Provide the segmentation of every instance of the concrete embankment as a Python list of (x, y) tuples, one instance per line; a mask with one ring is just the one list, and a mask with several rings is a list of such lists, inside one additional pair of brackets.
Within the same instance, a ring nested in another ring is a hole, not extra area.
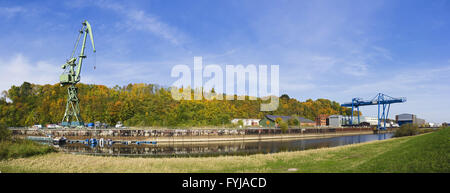
[(318, 138), (348, 135), (370, 134), (374, 131), (370, 128), (316, 128), (290, 129), (283, 134), (280, 129), (193, 129), (141, 129), (137, 130), (127, 129), (25, 129), (21, 129), (11, 129), (14, 135), (23, 136), (44, 136), (51, 135), (57, 137), (64, 136), (69, 139), (74, 140), (82, 140), (90, 138), (99, 138), (110, 139), (118, 141), (128, 141), (137, 140), (156, 141), (159, 143), (217, 143), (232, 141), (279, 140), (287, 140), (303, 138)]

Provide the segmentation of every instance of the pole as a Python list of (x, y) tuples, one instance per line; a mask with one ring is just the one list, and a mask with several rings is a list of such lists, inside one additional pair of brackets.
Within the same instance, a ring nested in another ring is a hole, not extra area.
[(357, 106), (358, 118), (358, 126), (360, 123), (360, 113), (359, 106)]
[(353, 125), (352, 120), (353, 122), (353, 118), (354, 106), (354, 99), (352, 99), (352, 109), (351, 114), (350, 125)]

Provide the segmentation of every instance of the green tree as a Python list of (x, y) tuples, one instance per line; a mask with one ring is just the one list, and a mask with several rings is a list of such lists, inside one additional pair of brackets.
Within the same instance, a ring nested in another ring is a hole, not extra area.
[(281, 121), (280, 125), (279, 123), (280, 130), (281, 128), (282, 133), (286, 133), (288, 130), (288, 123), (284, 122), (286, 121)]
[(290, 116), (292, 117), (288, 120), (288, 124), (291, 126), (298, 126), (299, 125), (299, 121), (297, 117), (295, 116)]
[(288, 100), (291, 98), (286, 94), (284, 94), (280, 96), (280, 99), (284, 100)]
[(238, 124), (237, 122), (238, 126), (242, 126), (243, 128), (244, 124), (242, 120), (238, 120)]
[[(260, 112), (260, 105), (265, 102), (260, 97), (256, 100), (187, 100), (176, 101), (172, 98), (170, 89), (151, 84), (130, 84), (121, 87), (116, 85), (112, 89), (102, 85), (91, 85), (78, 83), (81, 115), (85, 122), (93, 122), (98, 121), (105, 122), (111, 125), (121, 120), (126, 126), (198, 126), (230, 124), (230, 120), (234, 118), (264, 118), (265, 112)], [(39, 85), (25, 82), (20, 86), (13, 86), (0, 97), (0, 122), (9, 126), (28, 126), (34, 124), (60, 123), (64, 113), (67, 96), (67, 88), (58, 84), (48, 85)], [(285, 94), (281, 98), (279, 108), (270, 114), (287, 116), (293, 114), (313, 120), (319, 114), (335, 114), (350, 115), (351, 108), (340, 107), (339, 103), (327, 99), (307, 100), (302, 102)], [(288, 124), (297, 125), (294, 120), (288, 120)], [(280, 119), (275, 121), (279, 125)]]
[(275, 119), (275, 123), (279, 125), (280, 124), (282, 124), (280, 123), (284, 120), (280, 117), (278, 117)]
[(11, 132), (7, 127), (6, 125), (2, 124), (0, 124), (0, 142), (3, 141), (9, 140), (11, 136)]

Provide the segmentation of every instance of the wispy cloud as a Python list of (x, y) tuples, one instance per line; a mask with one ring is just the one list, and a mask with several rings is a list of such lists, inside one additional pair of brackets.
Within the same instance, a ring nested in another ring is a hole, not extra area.
[[(362, 93), (373, 92), (376, 90), (384, 90), (388, 92), (402, 92), (411, 94), (430, 93), (450, 90), (450, 85), (446, 84), (439, 84), (442, 82), (450, 81), (448, 74), (450, 73), (450, 66), (446, 65), (448, 66), (443, 66), (434, 68), (414, 69), (392, 74), (379, 74), (379, 79), (373, 82), (358, 84), (353, 84), (352, 86), (346, 87), (347, 88), (341, 91), (344, 93)], [(423, 90), (419, 92), (419, 90)]]
[(236, 53), (237, 53), (238, 49), (232, 49), (228, 50), (222, 53), (214, 54), (209, 54), (203, 55), (203, 58), (206, 59), (214, 59), (226, 57), (231, 56)]
[[(147, 31), (170, 42), (175, 45), (179, 45), (183, 44), (186, 39), (186, 35), (178, 30), (177, 28), (164, 22), (156, 16), (143, 10), (139, 9), (135, 9), (130, 7), (126, 7), (126, 5), (119, 4), (111, 2), (102, 1), (98, 1), (96, 5), (101, 8), (111, 10), (124, 17), (126, 29), (136, 30)], [(122, 21), (120, 25), (123, 25)]]
[(7, 18), (11, 18), (17, 15), (26, 13), (27, 11), (24, 7), (16, 6), (12, 7), (0, 7), (0, 16), (3, 16)]

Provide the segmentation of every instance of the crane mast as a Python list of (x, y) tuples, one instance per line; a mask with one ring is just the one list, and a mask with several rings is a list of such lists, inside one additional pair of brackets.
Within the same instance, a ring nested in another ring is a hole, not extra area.
[[(62, 87), (68, 85), (68, 95), (65, 112), (62, 121), (62, 126), (69, 126), (74, 127), (79, 126), (83, 126), (84, 124), (83, 120), (80, 114), (79, 102), (78, 95), (78, 89), (75, 85), (80, 81), (80, 75), (83, 59), (87, 57), (84, 55), (86, 44), (87, 35), (89, 34), (94, 53), (96, 52), (91, 26), (88, 21), (85, 20), (82, 24), (82, 27), (80, 31), (71, 56), (66, 62), (66, 63), (62, 65), (62, 69), (69, 69), (68, 73), (63, 73), (60, 77), (60, 83)], [(78, 57), (74, 57), (75, 53), (77, 50), (78, 46), (81, 36), (83, 36), (82, 44), (80, 53)]]

